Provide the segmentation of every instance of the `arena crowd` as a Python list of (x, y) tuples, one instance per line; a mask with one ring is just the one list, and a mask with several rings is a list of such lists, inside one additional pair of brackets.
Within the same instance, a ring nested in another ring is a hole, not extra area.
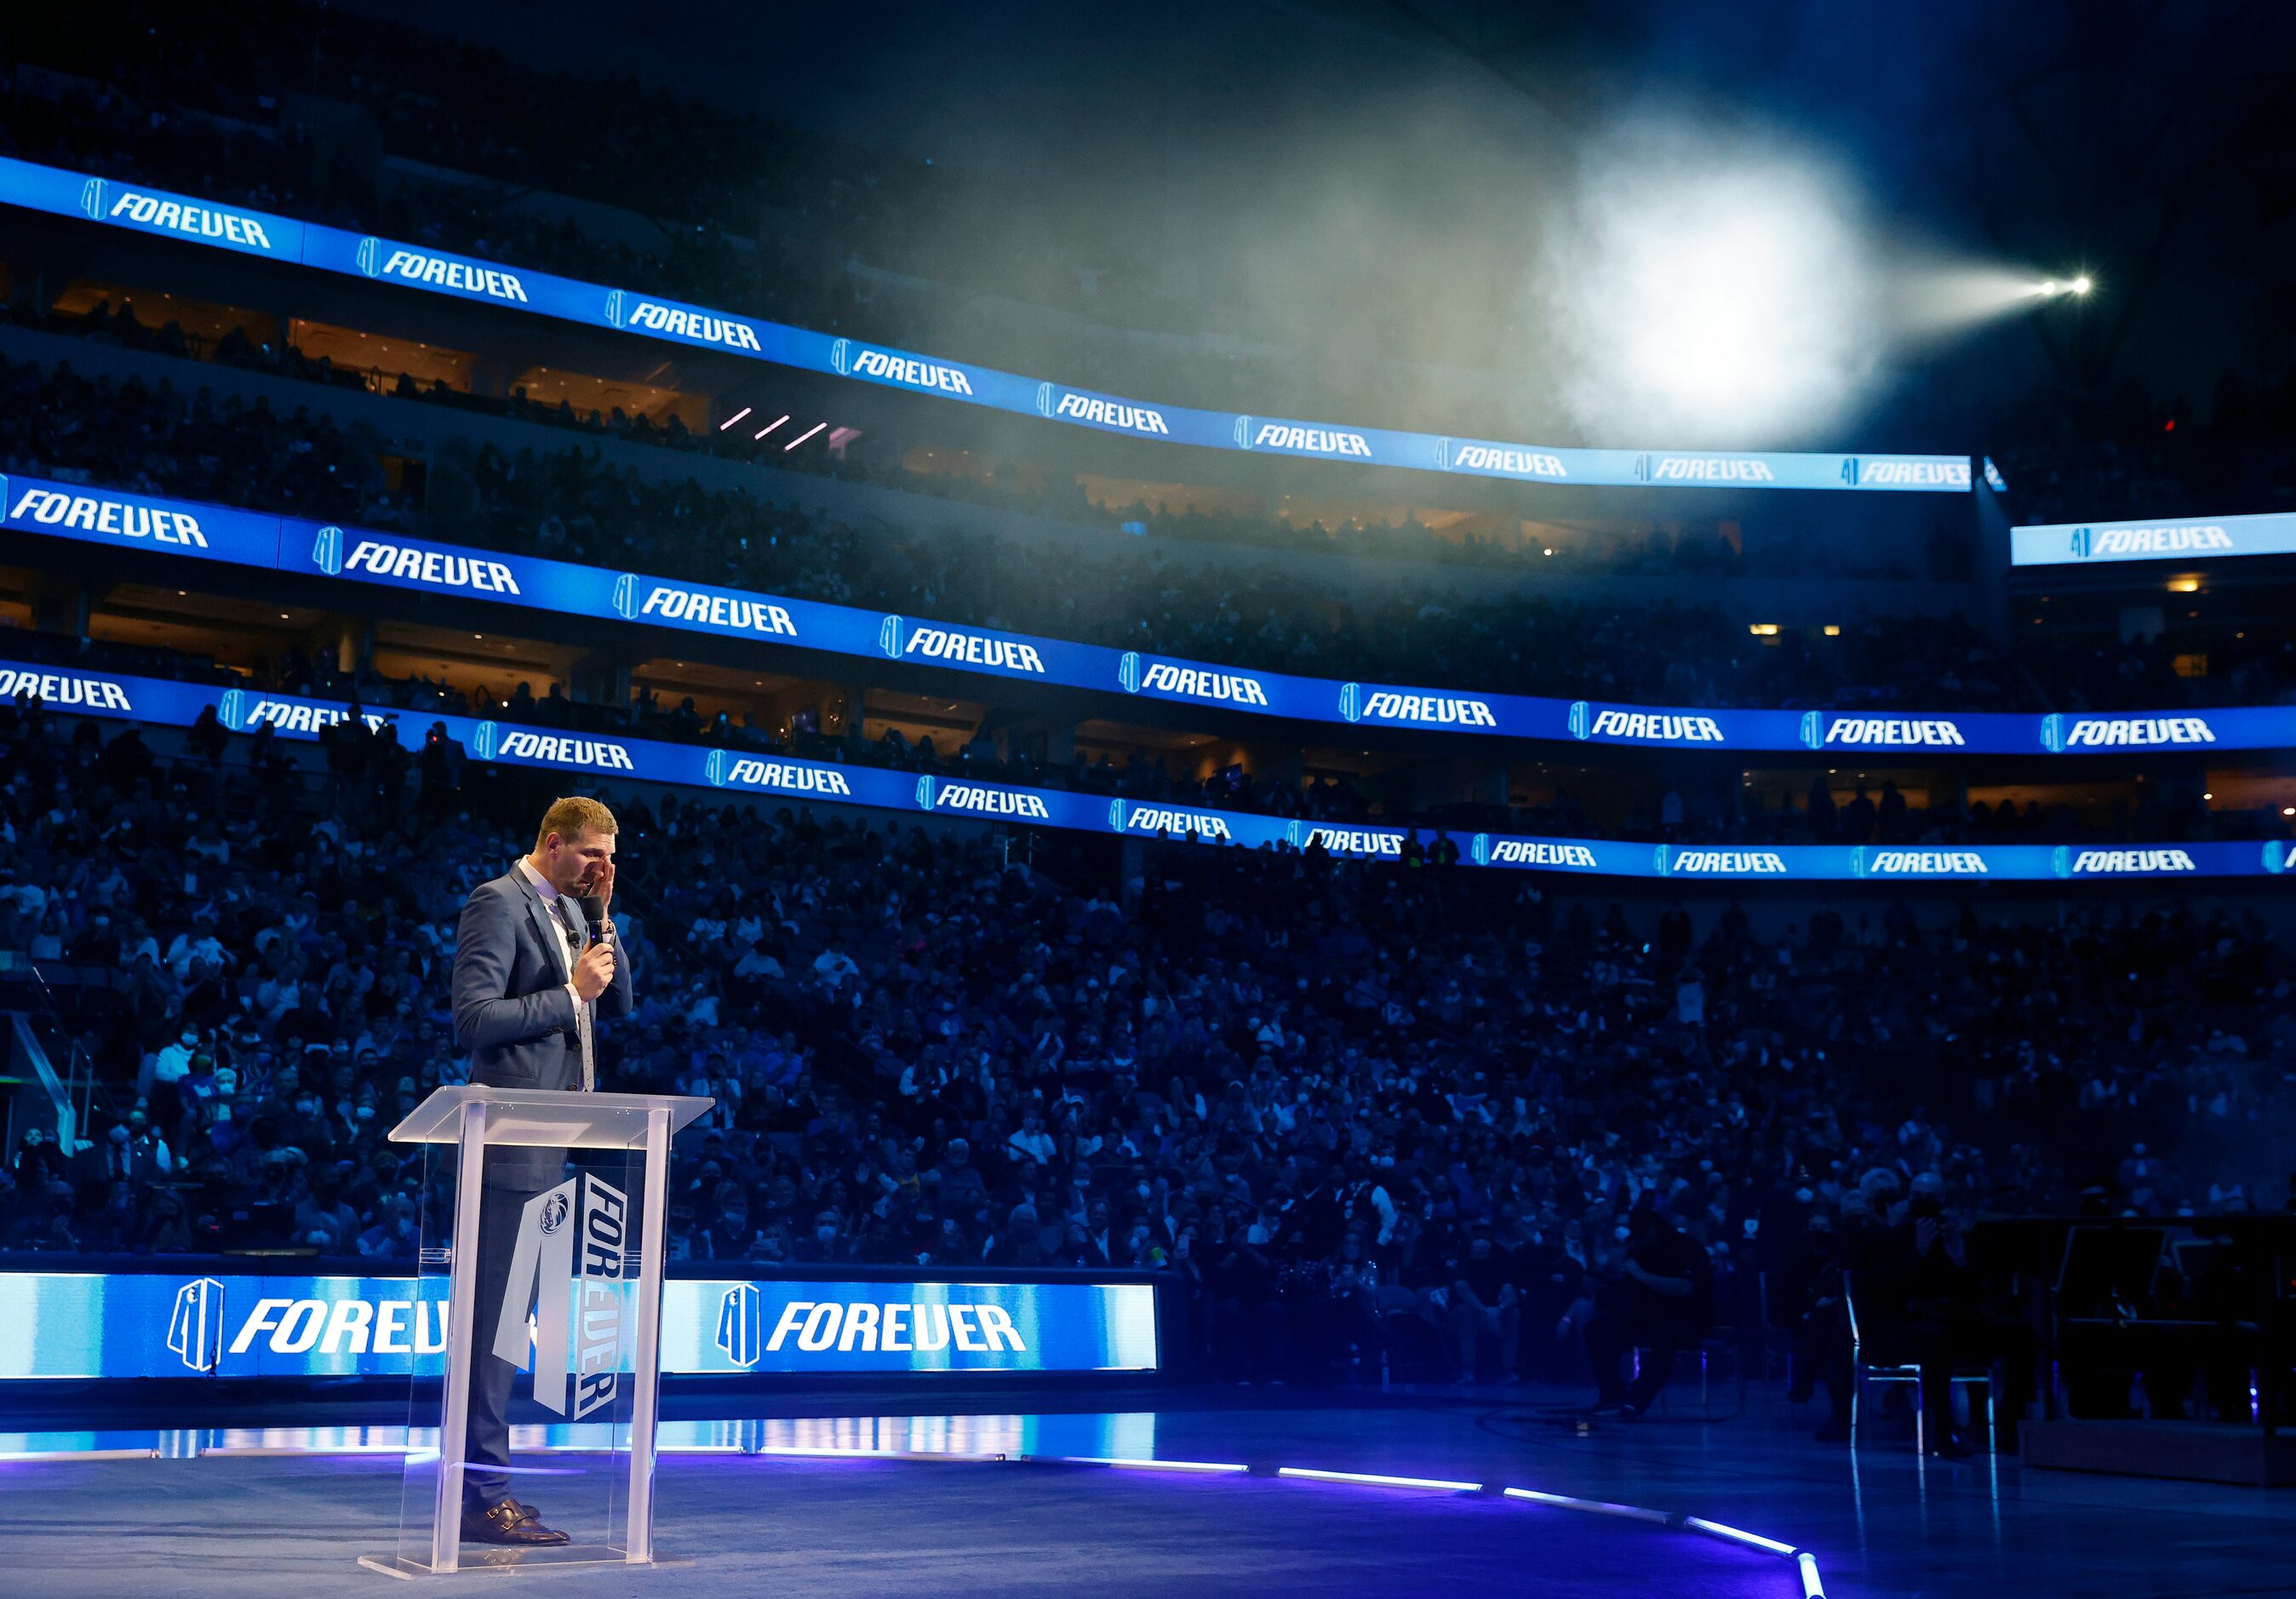
[[(1961, 1214), (2102, 1204), (2149, 1216), (2252, 1210), (2267, 1191), (2296, 1062), (2296, 986), (2262, 924), (2183, 905), (2097, 904), (2051, 924), (1978, 916), (1924, 930), (1904, 904), (1816, 916), (1767, 938), (1732, 908), (1701, 931), (1678, 906), (1647, 928), (1502, 875), (1154, 843), (1124, 882), (1086, 846), (1049, 836), (939, 838), (786, 809), (763, 814), (667, 793), (622, 800), (618, 915), (638, 980), (638, 1012), (608, 1036), (606, 1080), (621, 1088), (710, 1094), (718, 1107), (679, 1143), (670, 1233), (679, 1253), (725, 1259), (1140, 1266), (1179, 1271), (1209, 1296), (1214, 1368), (1245, 1379), (1324, 1375), (1385, 1357), (1464, 1374), (1574, 1370), (1593, 1298), (1645, 1212), (1695, 1243), (1718, 1319), (1743, 1325), (1760, 1280), (1790, 1281), (1811, 1238), (1924, 1185)], [(173, 758), (142, 738), (20, 704), (0, 715), (0, 873), (15, 956), (66, 975), (53, 1023), (108, 1086), (82, 1149), (28, 1134), (0, 1183), (0, 1242), (70, 1256), (276, 1244), (402, 1262), (419, 1230), (420, 1164), (381, 1134), (457, 1068), (444, 982), (463, 895), (523, 850), (546, 792), (529, 775), (416, 754), (396, 796), (368, 773), (297, 769), (271, 739), (203, 729)]]

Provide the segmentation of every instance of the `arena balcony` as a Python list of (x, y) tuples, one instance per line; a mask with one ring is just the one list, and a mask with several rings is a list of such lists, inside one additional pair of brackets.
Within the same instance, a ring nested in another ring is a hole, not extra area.
[[(2012, 875), (2061, 846), (2057, 877), (2125, 845), (2166, 869), (2250, 871), (2292, 835), (2285, 783), (2268, 759), (2120, 765), (2093, 777), (2029, 774), (2017, 761), (1852, 766), (1655, 761), (1622, 750), (1581, 761), (1472, 762), (1445, 752), (1374, 760), (1345, 750), (1158, 733), (1103, 721), (1062, 725), (1004, 708), (660, 658), (444, 627), (123, 583), (73, 596), (53, 581), (0, 571), (0, 617), (19, 625), (0, 657), (0, 691), (64, 718), (91, 717), (90, 737), (134, 723), (153, 738), (239, 762), (334, 744), (347, 722), (372, 732), (396, 761), (434, 747), (511, 778), (554, 771), (584, 783), (665, 784), (772, 802), (932, 814), (951, 822), (1218, 845), (1315, 847), (1404, 863), (1471, 855), (1472, 862), (1623, 874), (1711, 870), (1759, 884), (1763, 875)], [(35, 631), (76, 603), (84, 635)]]
[[(1118, 598), (1098, 636), (1130, 647), (1145, 616), (1170, 616), (1181, 630), (1147, 643), (1245, 666), (1306, 665), (1393, 681), (1419, 681), (1465, 637), (1452, 626), (1420, 656), (1409, 641), (1431, 625), (1412, 617), (1525, 606), (1519, 629), (1492, 668), (1458, 668), (1454, 683), (1484, 689), (1512, 681), (1563, 693), (1598, 685), (1611, 697), (1669, 701), (1808, 701), (1840, 683), (1864, 617), (1904, 616), (1890, 659), (1916, 647), (1939, 660), (1932, 680), (1966, 704), (2033, 703), (2020, 681), (1992, 666), (1988, 687), (1969, 675), (1976, 643), (1960, 625), (1919, 623), (1961, 611), (1962, 586), (1562, 575), (1537, 566), (1499, 588), (1491, 565), (1300, 556), (1214, 542), (1143, 543), (1100, 524), (908, 492), (886, 483), (791, 472), (603, 437), (586, 440), (586, 479), (621, 474), (665, 496), (691, 482), (726, 509), (753, 504), (758, 518), (787, 529), (794, 510), (837, 529), (883, 573), (922, 565), (941, 616), (1074, 635), (1082, 618), (1066, 608), (1037, 611), (1040, 586), (1024, 576), (1045, 554), (1088, 562), (1102, 574), (1095, 594)], [(366, 439), (356, 476), (383, 507), (362, 510), (355, 494), (332, 500), (324, 515), (390, 523), (405, 503), (432, 501), (434, 473), (455, 484), (490, 450), (507, 461), (555, 447), (562, 433), (456, 405), (425, 405), (342, 385), (186, 361), (111, 341), (82, 341), (21, 327), (0, 327), (0, 353), (120, 385), (134, 381), (265, 404), (275, 414), (324, 417), (334, 430)], [(1644, 651), (1632, 635), (1587, 645), (1601, 679), (1505, 658), (1607, 615), (1650, 616), (1666, 643)], [(780, 544), (768, 542), (735, 562), (754, 583), (789, 593), (794, 581)], [(624, 562), (610, 525), (586, 535), (577, 522), (567, 537), (598, 541), (597, 559)], [(890, 609), (925, 611), (907, 585), (871, 596)], [(726, 548), (698, 549), (711, 577), (729, 571)], [(1901, 685), (1924, 681), (1909, 663), (1883, 668)], [(1279, 622), (1238, 632), (1239, 611)], [(1761, 680), (1742, 689), (1726, 681), (1732, 670)], [(719, 518), (730, 545), (746, 532)]]
[[(226, 173), (223, 198), (329, 215), (387, 236), (417, 237), (519, 265), (652, 286), (692, 299), (915, 346), (926, 328), (964, 357), (1024, 370), (1056, 370), (1074, 382), (1172, 395), (1241, 410), (1314, 414), (1339, 402), (1322, 354), (1206, 328), (1203, 306), (1116, 267), (1126, 250), (1111, 242), (1095, 264), (1074, 259), (1071, 239), (966, 257), (919, 252), (920, 211), (943, 219), (984, 208), (1024, 215), (1019, 197), (783, 128), (709, 126), (721, 116), (695, 102), (660, 110), (653, 156), (610, 169), (458, 126), (455, 116), (397, 114), (408, 102), (444, 109), (430, 92), (444, 61), (479, 53), (443, 38), (401, 54), (411, 35), (349, 19), (329, 29), (400, 37), (365, 55), (369, 91), (357, 100), (305, 91), (282, 101), (186, 80), (164, 60), (135, 59), (137, 46), (168, 37), (178, 20), (160, 10), (148, 27), (107, 27), (95, 37), (54, 24), (26, 53), (16, 74), (13, 127), (0, 152), (85, 160), (115, 176), (194, 190)], [(1509, 386), (1496, 371), (1378, 357), (1347, 388), (1357, 397), (1398, 391), (1446, 395), (1455, 414), (1388, 418), (1395, 424), (1488, 429), (1506, 422)], [(681, 188), (726, 144), (743, 151), (744, 167)], [(309, 33), (316, 12), (283, 7), (282, 37)], [(501, 62), (484, 68), (489, 90), (469, 101), (505, 103)], [(522, 84), (506, 97), (562, 95), (564, 85)], [(775, 143), (787, 146), (780, 160), (749, 166)], [(727, 228), (726, 217), (741, 217), (754, 233)]]

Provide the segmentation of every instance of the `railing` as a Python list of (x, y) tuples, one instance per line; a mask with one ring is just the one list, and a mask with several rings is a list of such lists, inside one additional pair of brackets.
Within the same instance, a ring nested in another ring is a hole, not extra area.
[(28, 959), (26, 965), (37, 1009), (24, 1013), (26, 1021), (47, 1059), (65, 1097), (62, 1108), (71, 1118), (70, 1136), (83, 1136), (99, 1107), (108, 1114), (116, 1114), (119, 1107), (108, 1086), (99, 1081), (96, 1065), (65, 1020), (62, 1006), (39, 963)]

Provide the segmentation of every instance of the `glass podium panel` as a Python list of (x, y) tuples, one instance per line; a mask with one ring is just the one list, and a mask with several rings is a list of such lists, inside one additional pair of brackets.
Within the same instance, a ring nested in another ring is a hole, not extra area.
[[(391, 1136), (425, 1145), (418, 1279), (406, 1344), (413, 1354), (398, 1537), (391, 1551), (361, 1556), (362, 1567), (405, 1578), (596, 1564), (652, 1564), (652, 1492), (659, 1341), (661, 1201), (671, 1132), (708, 1107), (708, 1100), (452, 1088), (433, 1095)], [(508, 1496), (564, 1541), (505, 1544), (464, 1534), (466, 1505), (499, 1503)]]

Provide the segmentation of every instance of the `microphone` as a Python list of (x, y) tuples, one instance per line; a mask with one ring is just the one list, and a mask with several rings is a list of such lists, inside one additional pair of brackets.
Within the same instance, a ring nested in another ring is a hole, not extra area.
[(594, 944), (604, 942), (606, 935), (603, 923), (605, 916), (605, 902), (602, 897), (594, 895), (576, 895), (576, 899), (585, 918), (588, 931), (589, 943)]

